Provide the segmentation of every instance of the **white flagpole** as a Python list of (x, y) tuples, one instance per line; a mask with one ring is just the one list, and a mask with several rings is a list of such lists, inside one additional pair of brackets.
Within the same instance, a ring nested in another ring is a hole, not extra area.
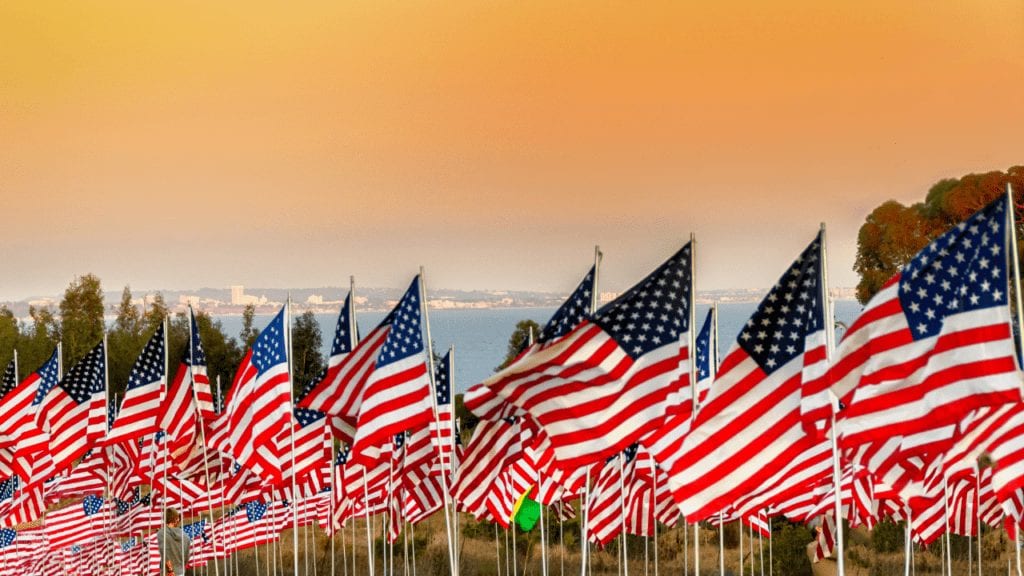
[[(546, 547), (545, 506), (539, 503), (539, 511), (541, 550), (541, 560), (542, 576), (548, 576), (547, 552)], [(538, 474), (538, 487), (540, 483), (539, 471)]]
[[(433, 350), (429, 321), (429, 315), (426, 297), (425, 276), (425, 271), (422, 265), (419, 271), (420, 304), (425, 333), (427, 353), (427, 363), (429, 379), (431, 400), (435, 425), (436, 444), (439, 450), (443, 444), (441, 434), (436, 392), (436, 383)], [(451, 576), (457, 576), (457, 569), (452, 539), (452, 523), (448, 507), (451, 503), (451, 498), (449, 493), (447, 476), (442, 466), (441, 480), (443, 493), (446, 534), (448, 549), (450, 572)]]
[(511, 532), (512, 542), (512, 555), (513, 575), (518, 576), (517, 555), (517, 546), (514, 521), (513, 523), (511, 523), (509, 531)]
[[(844, 551), (844, 532), (841, 496), (841, 467), (838, 448), (836, 420), (835, 415), (838, 410), (838, 399), (832, 394), (832, 409), (830, 434), (831, 438), (834, 489), (835, 493), (834, 514), (836, 526), (836, 555), (838, 576), (845, 576)], [(834, 319), (832, 309), (832, 303), (828, 287), (827, 260), (827, 252), (826, 245), (827, 239), (825, 223), (821, 223), (820, 232), (820, 243), (819, 247), (821, 271), (821, 285), (820, 296), (825, 316), (824, 320), (825, 326), (827, 362), (831, 362), (835, 349)]]
[[(698, 399), (696, 389), (696, 372), (694, 362), (696, 346), (696, 318), (695, 314), (696, 288), (695, 284), (697, 243), (694, 234), (690, 233), (690, 284), (688, 309), (689, 317), (688, 342), (689, 366), (689, 383), (691, 390), (691, 407), (696, 407)], [(700, 576), (700, 526), (699, 521), (694, 523), (694, 576)], [(691, 410), (692, 418), (696, 416), (696, 410)]]
[(500, 547), (498, 530), (498, 526), (495, 522), (494, 526), (495, 532), (496, 558), (496, 575), (501, 576), (500, 553)]
[(624, 484), (624, 463), (625, 455), (620, 453), (618, 457), (620, 477), (620, 512), (622, 516), (621, 542), (622, 556), (623, 576), (628, 576), (628, 564), (626, 518), (626, 502)]
[[(1021, 275), (1018, 263), (1018, 250), (1016, 234), (1015, 213), (1012, 185), (1008, 181), (1006, 190), (1007, 200), (1007, 231), (1010, 241), (1010, 248), (1008, 256), (1014, 272), (1014, 288), (1016, 304), (1016, 317), (1019, 330), (1024, 334), (1024, 301), (1022, 301), (1021, 286)], [(1023, 341), (1020, 346), (1024, 346)]]
[[(336, 528), (335, 529), (334, 520), (334, 516), (333, 509), (334, 505), (333, 500), (334, 494), (332, 494), (332, 501), (330, 507), (332, 511), (330, 524), (333, 529), (341, 533), (342, 540), (341, 545), (343, 556), (343, 560), (342, 564), (343, 568), (343, 576), (348, 576), (348, 565), (347, 544), (345, 536), (345, 530), (343, 524)], [(333, 565), (334, 561), (333, 556), (334, 552), (332, 548), (332, 576), (335, 574)], [(337, 489), (337, 487), (332, 485), (332, 489)]]
[(976, 469), (976, 504), (975, 509), (976, 513), (977, 527), (978, 574), (978, 576), (982, 576), (982, 526), (980, 511), (980, 493), (981, 489), (980, 478), (981, 473), (980, 469)]
[[(449, 454), (449, 477), (453, 479), (456, 471), (455, 449), (456, 445), (456, 435), (458, 428), (455, 424), (454, 401), (456, 382), (454, 366), (455, 362), (455, 345), (450, 343), (449, 350), (449, 399), (452, 416), (448, 424), (450, 431)], [(460, 565), (461, 537), (459, 527), (459, 515), (457, 507), (453, 499), (452, 504), (454, 552), (455, 565), (454, 569), (456, 573), (461, 572)], [(443, 476), (445, 472), (442, 459), (441, 466)]]
[(293, 354), (291, 348), (292, 343), (291, 332), (291, 298), (289, 293), (287, 299), (284, 317), (285, 345), (287, 360), (287, 365), (289, 401), (287, 418), (289, 430), (291, 469), (291, 488), (292, 496), (291, 505), (293, 532), (293, 575), (298, 576), (298, 559), (299, 547), (298, 532), (297, 497), (298, 493), (296, 479), (294, 417), (293, 409), (294, 405), (293, 376)]
[(370, 504), (368, 490), (368, 482), (366, 469), (363, 465), (364, 501), (364, 508), (366, 524), (366, 529), (368, 556), (369, 575), (374, 576), (375, 563), (374, 558), (374, 552), (372, 542), (372, 531), (370, 509)]
[(725, 574), (724, 538), (724, 516), (722, 512), (719, 512), (718, 518), (719, 524), (719, 550), (720, 576), (724, 576)]
[(581, 576), (587, 576), (588, 572), (588, 552), (589, 546), (588, 537), (589, 521), (590, 467), (588, 466), (585, 471), (584, 492), (580, 500), (581, 504), (583, 519), (581, 526)]
[(912, 547), (911, 528), (911, 513), (908, 507), (905, 528), (905, 561), (904, 576), (911, 576), (911, 570)]
[(949, 570), (952, 575), (951, 554), (950, 529), (949, 508), (949, 500), (947, 479), (943, 476), (943, 496), (944, 510), (945, 538), (946, 564)]
[(769, 538), (768, 536), (769, 552), (769, 576), (773, 576), (773, 560), (772, 547), (773, 533), (771, 523), (771, 516), (768, 516)]
[[(191, 379), (190, 383), (194, 402), (196, 407), (200, 422), (202, 422), (202, 414), (199, 408), (197, 392), (195, 386), (195, 375), (194, 371), (195, 361), (192, 341), (193, 337), (192, 329), (194, 313), (190, 304), (189, 307), (188, 334), (188, 346), (190, 362), (189, 374)], [(199, 428), (203, 455), (204, 473), (206, 483), (208, 490), (213, 487), (210, 478), (207, 449), (205, 435), (205, 425), (200, 424)], [(214, 515), (212, 497), (212, 493), (208, 492), (207, 496), (211, 530), (211, 546), (216, 550), (217, 535), (214, 525)], [(165, 361), (164, 384), (166, 388), (169, 366), (167, 358), (169, 354), (168, 325), (165, 318), (165, 340), (164, 344), (165, 352)], [(215, 576), (220, 576), (219, 566), (215, 556), (213, 559)]]
[(689, 536), (688, 527), (689, 525), (685, 517), (683, 517), (682, 527), (683, 535), (683, 560), (684, 576), (689, 576)]
[(653, 572), (654, 576), (659, 576), (658, 536), (658, 531), (657, 500), (656, 496), (657, 488), (657, 468), (654, 460), (651, 456), (648, 460), (651, 469), (652, 481), (652, 494), (651, 499), (653, 526), (653, 545), (654, 567)]
[(758, 538), (759, 549), (760, 565), (760, 570), (761, 576), (764, 576), (764, 557), (763, 536), (759, 531)]
[(559, 534), (560, 554), (560, 576), (564, 576), (565, 570), (565, 559), (564, 536), (564, 527), (563, 516), (564, 518), (563, 509), (564, 511), (563, 502), (560, 498), (558, 504)]
[(416, 525), (410, 523), (410, 534), (412, 542), (412, 552), (411, 556), (412, 564), (412, 575), (417, 576), (416, 554), (415, 526)]
[(738, 520), (737, 524), (739, 539), (739, 576), (744, 576), (744, 566), (743, 543), (743, 527), (742, 520)]

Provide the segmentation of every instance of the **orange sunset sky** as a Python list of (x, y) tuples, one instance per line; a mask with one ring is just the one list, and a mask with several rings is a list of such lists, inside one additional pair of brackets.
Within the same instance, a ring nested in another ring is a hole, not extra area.
[(0, 3), (0, 95), (1, 301), (61, 292), (76, 273), (96, 272), (108, 290), (214, 286), (295, 287), (346, 284), (350, 273), (364, 286), (404, 287), (422, 263), (433, 287), (570, 291), (590, 264), (595, 243), (604, 249), (603, 290), (622, 290), (659, 263), (695, 233), (699, 242), (697, 288), (768, 287), (826, 221), (832, 286), (853, 286), (857, 230), (870, 209), (888, 198), (915, 202), (937, 179), (1024, 164), (1024, 1), (707, 2), (393, 2), (11, 1)]

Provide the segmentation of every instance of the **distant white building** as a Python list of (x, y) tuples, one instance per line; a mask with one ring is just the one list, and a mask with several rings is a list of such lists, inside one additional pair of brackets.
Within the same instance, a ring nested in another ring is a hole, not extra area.
[(230, 286), (231, 296), (231, 304), (235, 305), (244, 304), (246, 303), (242, 301), (245, 296), (244, 293), (244, 285), (234, 285)]
[(178, 301), (180, 305), (190, 305), (194, 307), (198, 305), (200, 301), (200, 297), (193, 295), (179, 295)]
[(316, 305), (320, 305), (324, 303), (323, 296), (318, 294), (314, 294), (307, 297), (306, 302), (307, 304)]

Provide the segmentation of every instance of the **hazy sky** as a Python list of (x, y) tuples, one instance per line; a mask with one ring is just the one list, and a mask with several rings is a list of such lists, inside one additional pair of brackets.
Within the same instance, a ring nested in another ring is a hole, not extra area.
[(769, 286), (825, 221), (829, 227), (831, 284), (852, 287), (857, 230), (870, 209), (885, 199), (916, 200), (939, 178), (1004, 168), (1024, 161), (1024, 2), (842, 2), (416, 2), (15, 1), (0, 3), (0, 231), (0, 300), (61, 292), (75, 274), (96, 272), (109, 290), (244, 285), (285, 287), (343, 285), (352, 273), (363, 286), (404, 286), (422, 263), (432, 287), (570, 290), (588, 266), (596, 243), (604, 249), (603, 288), (621, 290), (675, 251), (694, 231), (698, 239), (698, 289)]

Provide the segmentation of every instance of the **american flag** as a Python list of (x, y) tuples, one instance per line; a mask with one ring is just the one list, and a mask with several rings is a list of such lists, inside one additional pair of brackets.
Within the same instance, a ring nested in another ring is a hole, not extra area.
[(696, 393), (698, 405), (697, 410), (703, 404), (715, 378), (718, 366), (717, 348), (716, 319), (717, 308), (711, 307), (708, 311), (702, 327), (695, 340), (696, 356), (695, 368), (696, 372)]
[(838, 415), (842, 445), (851, 446), (897, 435), (903, 436), (957, 422), (971, 410), (990, 405), (1021, 402), (1020, 379), (1016, 361), (1008, 295), (1008, 198), (1002, 197), (931, 242), (874, 296), (838, 346), (831, 370), (808, 395), (804, 418), (820, 427), (829, 415), (825, 392), (829, 385), (845, 407)]
[(15, 540), (17, 535), (17, 531), (13, 529), (9, 528), (0, 528), (0, 548), (5, 548), (13, 544)]
[(105, 364), (106, 356), (104, 342), (101, 341), (74, 366), (70, 370), (58, 384), (47, 392), (39, 405), (38, 419), (50, 436), (50, 450), (56, 470), (61, 470), (70, 466), (89, 449), (91, 445), (104, 436), (106, 431)]
[(486, 501), (489, 488), (496, 482), (499, 475), (511, 460), (521, 454), (520, 440), (521, 426), (517, 420), (512, 419), (506, 420), (480, 420), (471, 439), (466, 447), (462, 464), (457, 470), (451, 489), (451, 493), (461, 510), (468, 512), (478, 519), (488, 517)]
[[(293, 409), (293, 418), (291, 424), (294, 437), (294, 472), (292, 468), (291, 458), (285, 458), (282, 462), (282, 470), (287, 477), (294, 473), (297, 481), (311, 474), (318, 472), (330, 458), (330, 447), (325, 441), (326, 420), (323, 413), (305, 408), (297, 407)], [(290, 448), (290, 441), (287, 430), (279, 441)]]
[(832, 556), (834, 552), (836, 543), (835, 538), (836, 531), (835, 522), (832, 516), (827, 515), (821, 517), (820, 525), (817, 528), (817, 532), (814, 562), (817, 563), (821, 560)]
[(433, 414), (421, 326), (420, 299), (420, 278), (417, 274), (402, 298), (382, 323), (387, 329), (387, 335), (363, 391), (350, 458), (353, 463), (365, 465), (379, 458), (377, 447), (389, 438), (420, 426), (428, 427)]
[(207, 361), (201, 340), (199, 329), (194, 312), (190, 305), (189, 309), (190, 317), (190, 354), (186, 355), (184, 361), (185, 365), (189, 367), (197, 405), (200, 417), (208, 421), (217, 418), (207, 368)]
[(84, 543), (102, 534), (104, 527), (104, 519), (101, 513), (104, 502), (103, 498), (91, 495), (87, 495), (81, 502), (75, 503), (56, 511), (51, 511), (46, 514), (44, 527), (50, 548), (55, 550), (67, 547), (77, 543)]
[[(592, 267), (566, 301), (559, 307), (540, 332), (535, 343), (532, 331), (524, 341), (510, 369), (531, 353), (568, 334), (590, 315), (595, 287), (596, 267)], [(479, 417), (492, 420), (511, 416), (522, 417), (526, 414), (509, 403), (492, 388), (478, 384), (470, 388), (465, 396), (467, 406)]]
[[(810, 472), (811, 479), (828, 472), (829, 454), (825, 443), (806, 433), (800, 419), (801, 387), (806, 379), (817, 377), (826, 366), (825, 318), (822, 297), (821, 238), (820, 234), (801, 254), (770, 291), (743, 328), (738, 339), (724, 359), (717, 378), (706, 401), (683, 440), (683, 446), (668, 472), (672, 489), (683, 513), (690, 520), (706, 519), (736, 504), (738, 500), (767, 491), (779, 498), (787, 489), (800, 489), (800, 485), (791, 485), (791, 479)], [(765, 502), (749, 501), (738, 512), (747, 513), (766, 507)]]
[(451, 359), (452, 353), (450, 349), (437, 365), (435, 371), (435, 394), (437, 410), (437, 418), (431, 420), (430, 424), (413, 431), (405, 448), (405, 461), (403, 467), (407, 470), (425, 468), (423, 475), (414, 475), (416, 481), (427, 475), (426, 471), (441, 467), (450, 472), (452, 465), (452, 456), (454, 448), (454, 422), (452, 414), (451, 396), (452, 366)]
[(59, 372), (58, 351), (54, 350), (49, 359), (37, 370), (24, 379), (13, 391), (6, 394), (0, 400), (0, 413), (6, 415), (0, 425), (0, 440), (5, 447), (14, 449), (13, 468), (23, 479), (28, 480), (30, 473), (24, 464), (36, 453), (47, 450), (49, 446), (49, 438), (36, 419), (37, 406), (51, 389), (57, 385)]
[(387, 326), (383, 323), (372, 331), (365, 339), (359, 342), (351, 293), (347, 297), (337, 320), (326, 374), (298, 404), (302, 407), (319, 410), (329, 415), (333, 432), (341, 441), (352, 442), (362, 394), (387, 333)]
[[(614, 454), (661, 426), (668, 415), (690, 411), (691, 397), (688, 379), (690, 360), (688, 341), (692, 260), (691, 246), (687, 244), (646, 278), (564, 336), (521, 356), (520, 360), (482, 383), (505, 401), (530, 414), (548, 436), (559, 467), (572, 468), (595, 462)], [(480, 416), (481, 407), (472, 394), (467, 393), (467, 406)]]
[(163, 322), (149, 340), (136, 360), (129, 374), (127, 387), (120, 411), (105, 439), (108, 444), (130, 441), (159, 430), (158, 419), (167, 379), (166, 370), (166, 335)]
[(605, 461), (601, 467), (597, 479), (587, 503), (589, 517), (587, 529), (588, 540), (605, 546), (616, 536), (621, 534), (625, 520), (626, 504), (624, 489), (624, 478), (632, 473), (632, 463), (635, 450), (628, 453), (624, 452)]
[(166, 435), (167, 447), (173, 461), (179, 465), (183, 464), (188, 455), (197, 443), (198, 414), (192, 391), (189, 385), (189, 367), (185, 362), (181, 362), (169, 387), (165, 399), (161, 404), (161, 414), (159, 420), (159, 427)]
[(278, 439), (290, 424), (290, 379), (285, 338), (285, 309), (282, 309), (259, 335), (237, 371), (236, 380), (229, 393), (224, 414), (230, 424), (227, 449), (237, 461), (273, 484), (280, 484), (282, 480), (281, 458), (286, 454)]

